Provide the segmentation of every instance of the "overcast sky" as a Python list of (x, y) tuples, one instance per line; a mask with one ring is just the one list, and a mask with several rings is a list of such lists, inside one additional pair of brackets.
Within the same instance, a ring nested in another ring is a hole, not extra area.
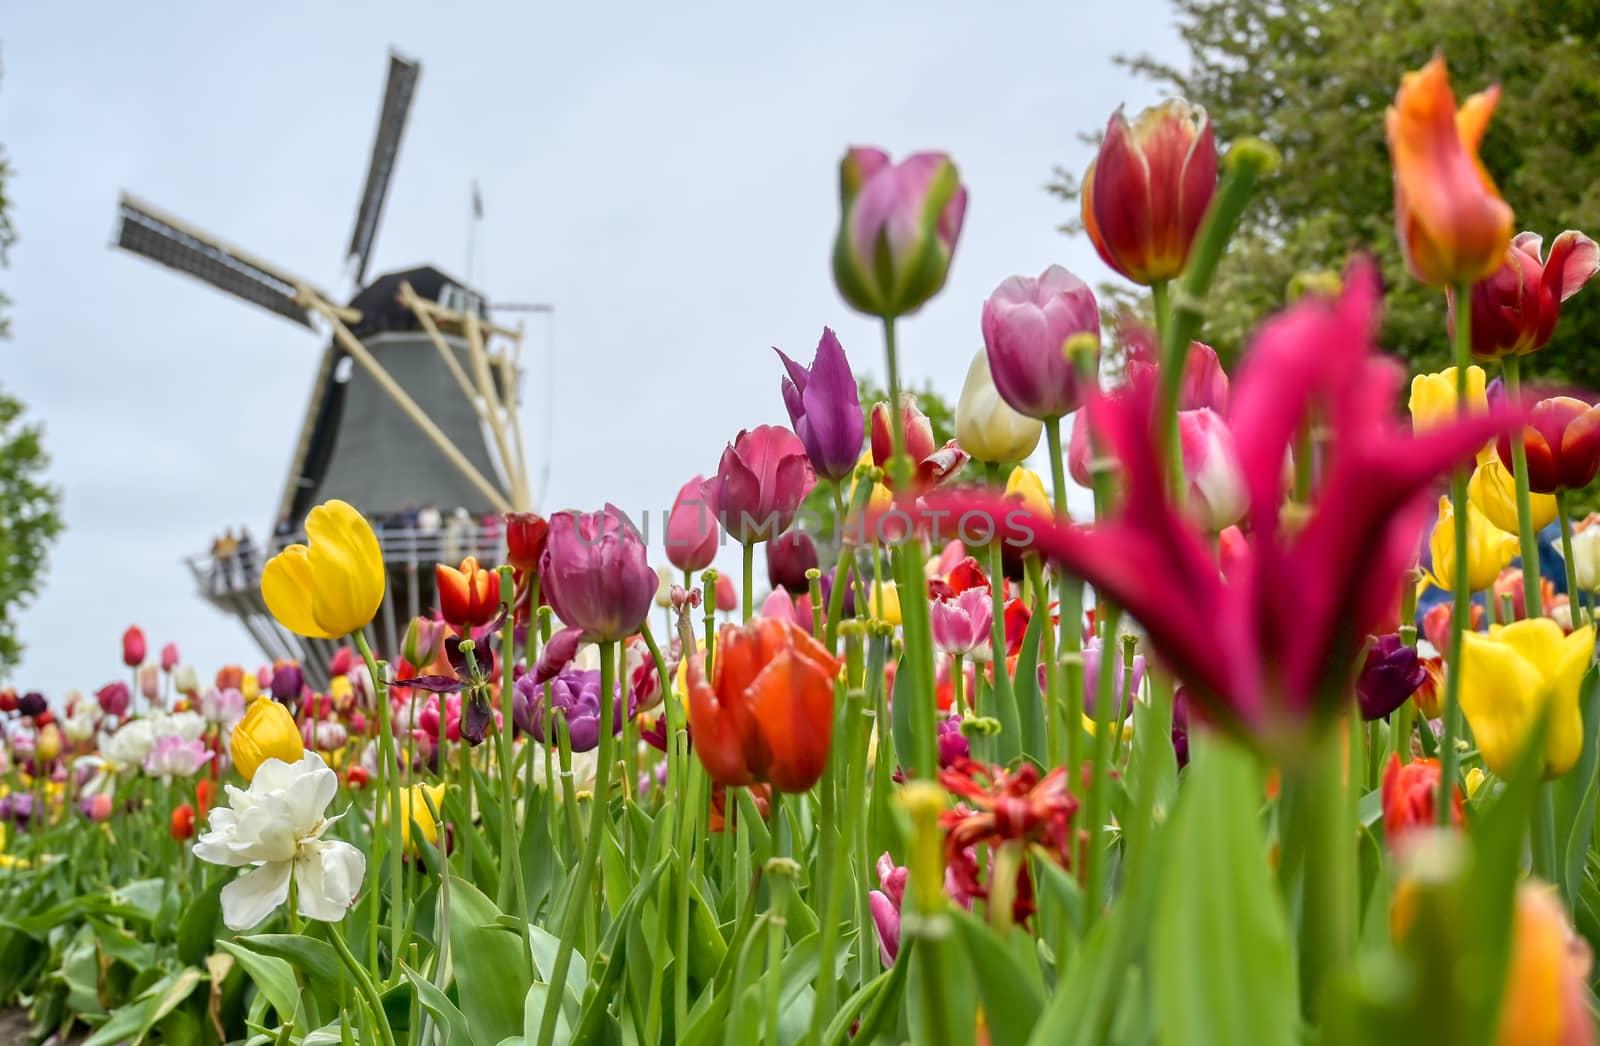
[(333, 291), (349, 288), (341, 266), (368, 155), (391, 44), (424, 66), (370, 271), (434, 263), (451, 272), (465, 269), (469, 183), (478, 178), (485, 207), (475, 279), (494, 300), (555, 303), (547, 371), (543, 326), (530, 322), (524, 423), (534, 487), (549, 467), (545, 508), (592, 508), (611, 498), (631, 512), (663, 509), (688, 475), (710, 471), (739, 428), (786, 420), (772, 344), (808, 361), (823, 325), (835, 327), (857, 371), (883, 377), (878, 329), (838, 300), (828, 262), (837, 219), (837, 161), (848, 143), (950, 151), (971, 194), (966, 223), (946, 291), (902, 327), (901, 371), (913, 382), (932, 380), (953, 402), (979, 336), (980, 303), (1001, 279), (1061, 262), (1094, 284), (1108, 275), (1086, 241), (1056, 232), (1068, 209), (1043, 190), (1055, 163), (1080, 171), (1091, 155), (1079, 139), (1124, 102), (1134, 111), (1158, 94), (1111, 63), (1116, 52), (1179, 53), (1166, 0), (981, 5), (968, 2), (759, 4), (505, 5), (473, 13), (431, 5), (169, 3), (142, 9), (0, 0), (0, 137), (17, 172), (11, 187), (20, 241), (0, 285), (13, 299), (13, 341), (0, 345), (0, 383), (46, 425), (52, 480), (64, 490), (66, 524), (42, 597), (20, 617), (28, 653), (13, 682), (55, 695), (121, 678), (119, 635), (130, 622), (146, 628), (153, 648), (173, 639), (206, 676), (224, 662), (260, 663), (245, 630), (200, 600), (180, 562), (229, 525), (268, 531), (323, 341), (290, 323), (109, 246), (120, 188)]

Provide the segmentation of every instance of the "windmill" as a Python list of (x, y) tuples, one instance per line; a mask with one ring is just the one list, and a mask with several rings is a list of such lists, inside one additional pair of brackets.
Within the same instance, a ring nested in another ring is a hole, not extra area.
[[(324, 681), (336, 643), (295, 636), (277, 624), (262, 602), (256, 576), (266, 555), (297, 539), (309, 508), (331, 497), (349, 501), (374, 521), (388, 572), (386, 597), (375, 624), (378, 649), (396, 654), (407, 621), (434, 604), (434, 562), (474, 554), (491, 561), (500, 555), (499, 531), (478, 521), (530, 506), (518, 409), (522, 330), (493, 323), (485, 295), (430, 265), (365, 278), (420, 70), (419, 63), (391, 52), (381, 110), (346, 260), (356, 291), (345, 306), (311, 282), (224, 242), (129, 194), (121, 194), (116, 246), (180, 272), (311, 331), (329, 333), (281, 494), (271, 546), (253, 556), (197, 556), (185, 561), (204, 599), (240, 620), (267, 657), (299, 660), (315, 682)], [(460, 515), (459, 509), (473, 520), (469, 528), (430, 525), (442, 514)]]

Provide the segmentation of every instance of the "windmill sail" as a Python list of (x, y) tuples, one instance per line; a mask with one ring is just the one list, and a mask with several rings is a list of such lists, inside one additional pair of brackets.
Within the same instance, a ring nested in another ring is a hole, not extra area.
[(298, 301), (297, 290), (304, 282), (190, 226), (125, 193), (119, 199), (119, 229), (116, 243), (119, 247), (196, 278), (220, 290), (311, 329), (310, 311)]
[(400, 144), (421, 65), (391, 52), (387, 83), (362, 195), (346, 259), (353, 261), (353, 276), (357, 286), (364, 284), (369, 259), (397, 158)]

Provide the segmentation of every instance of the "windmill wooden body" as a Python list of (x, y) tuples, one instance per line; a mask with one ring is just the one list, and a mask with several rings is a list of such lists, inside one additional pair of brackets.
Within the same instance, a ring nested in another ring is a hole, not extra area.
[(494, 563), (502, 553), (500, 513), (531, 508), (517, 409), (522, 330), (495, 324), (484, 294), (430, 265), (388, 273), (366, 282), (367, 269), (420, 69), (419, 64), (391, 52), (385, 94), (347, 259), (356, 291), (343, 306), (316, 285), (195, 228), (125, 192), (120, 198), (116, 246), (167, 266), (315, 332), (329, 333), (265, 548), (194, 557), (186, 562), (204, 599), (241, 621), (266, 657), (300, 660), (315, 684), (323, 682), (337, 644), (292, 635), (274, 620), (259, 597), (259, 566), (277, 548), (300, 539), (305, 514), (320, 501), (338, 497), (358, 507), (375, 525), (388, 569), (388, 592), (373, 628), (376, 648), (394, 655), (410, 618), (434, 606), (434, 563), (473, 554)]

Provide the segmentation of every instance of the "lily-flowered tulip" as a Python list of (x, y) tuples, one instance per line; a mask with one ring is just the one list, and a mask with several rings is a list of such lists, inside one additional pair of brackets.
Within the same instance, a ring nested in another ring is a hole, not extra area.
[(755, 618), (743, 626), (723, 626), (709, 680), (706, 676), (705, 655), (699, 651), (690, 655), (688, 671), (689, 713), (694, 733), (694, 751), (714, 782), (730, 787), (766, 782), (783, 792), (804, 792), (818, 781), (826, 764), (832, 737), (835, 680), (841, 664), (816, 640), (788, 621)]
[[(1532, 232), (1522, 232), (1513, 239), (1498, 267), (1485, 279), (1473, 285), (1470, 292), (1470, 332), (1473, 355), (1484, 359), (1532, 353), (1543, 347), (1553, 334), (1562, 303), (1573, 295), (1600, 270), (1600, 245), (1582, 233), (1570, 229), (1557, 236), (1547, 257), (1541, 260), (1542, 237)], [(1453, 287), (1449, 293), (1450, 323), (1452, 335), (1459, 305)]]
[(1600, 591), (1600, 513), (1594, 513), (1575, 525), (1572, 542), (1574, 563), (1578, 588), (1586, 592)]
[(912, 313), (943, 287), (962, 225), (968, 196), (955, 167), (946, 153), (920, 152), (895, 165), (883, 150), (867, 147), (851, 147), (840, 164), (841, 222), (833, 254), (834, 279), (841, 294), (856, 309), (873, 316), (892, 317)]
[(684, 572), (697, 572), (708, 568), (715, 559), (719, 536), (714, 484), (708, 484), (702, 476), (696, 475), (682, 486), (675, 499), (665, 525), (665, 546), (667, 557), (671, 564)]
[(1544, 741), (1543, 771), (1547, 779), (1563, 775), (1576, 763), (1583, 744), (1583, 720), (1579, 702), (1581, 682), (1594, 656), (1595, 628), (1591, 624), (1564, 636), (1561, 627), (1548, 618), (1533, 618), (1491, 627), (1487, 634), (1471, 632), (1463, 634), (1460, 704), (1488, 769), (1508, 778), (1538, 717), (1548, 709), (1549, 720)]
[[(1534, 404), (1522, 433), (1526, 453), (1529, 487), (1534, 493), (1547, 494), (1586, 487), (1600, 469), (1600, 409), (1570, 395), (1546, 398)], [(1500, 461), (1509, 470), (1512, 465), (1512, 436), (1504, 435), (1497, 441), (1496, 450)]]
[(299, 762), (304, 754), (304, 747), (300, 732), (292, 715), (285, 706), (274, 701), (260, 700), (251, 703), (243, 717), (233, 729), (230, 740), (230, 751), (234, 765), (248, 782), (262, 765), (273, 758), (291, 764)]
[(304, 522), (309, 545), (292, 544), (270, 559), (262, 572), (261, 591), (268, 608), (279, 623), (300, 636), (327, 639), (341, 638), (365, 627), (374, 617), (384, 597), (386, 575), (381, 550), (371, 526), (357, 510), (341, 500), (330, 500), (312, 509)]
[(1590, 1012), (1588, 987), (1592, 956), (1588, 942), (1576, 932), (1554, 888), (1530, 879), (1517, 884), (1509, 960), (1495, 1045), (1503, 1046), (1595, 1046), (1595, 1027)]
[[(1513, 535), (1495, 527), (1470, 500), (1466, 508), (1468, 515), (1467, 577), (1469, 591), (1476, 592), (1490, 587), (1503, 569), (1518, 553), (1518, 539)], [(1432, 562), (1427, 578), (1440, 589), (1451, 591), (1456, 583), (1457, 557), (1458, 551), (1455, 545), (1454, 508), (1449, 498), (1439, 498), (1438, 517), (1428, 542)]]
[[(1513, 470), (1495, 457), (1479, 463), (1469, 481), (1468, 490), (1469, 501), (1487, 520), (1494, 528), (1513, 534), (1518, 533), (1519, 523), (1515, 480)], [(1530, 494), (1530, 513), (1534, 530), (1541, 530), (1555, 520), (1558, 511), (1554, 495), (1534, 492)]]
[(505, 514), (505, 532), (507, 551), (506, 562), (520, 574), (536, 572), (548, 538), (549, 524), (545, 518), (533, 512), (511, 512)]
[(211, 810), (207, 828), (193, 847), (195, 855), (204, 861), (229, 867), (256, 866), (221, 889), (224, 924), (234, 931), (245, 931), (259, 924), (290, 897), (292, 880), (298, 897), (298, 915), (327, 923), (341, 919), (354, 902), (366, 868), (364, 853), (348, 842), (321, 838), (337, 819), (325, 815), (337, 791), (338, 777), (314, 752), (290, 762), (271, 758), (262, 764), (246, 790), (227, 786), (228, 805)]
[(1407, 701), (1427, 679), (1428, 673), (1415, 647), (1404, 644), (1398, 634), (1391, 633), (1371, 638), (1356, 685), (1357, 702), (1362, 718), (1369, 721), (1384, 718)]
[[(1455, 420), (1457, 413), (1456, 390), (1456, 367), (1449, 367), (1435, 373), (1419, 374), (1412, 378), (1408, 407), (1411, 414), (1414, 432), (1420, 433)], [(1477, 364), (1467, 367), (1466, 377), (1467, 395), (1467, 413), (1483, 413), (1488, 409), (1485, 372)]]
[[(916, 491), (928, 490), (955, 476), (967, 462), (970, 454), (952, 439), (942, 447), (936, 447), (930, 421), (917, 404), (916, 396), (902, 392), (899, 414), (904, 451), (913, 465), (912, 489)], [(884, 486), (892, 491), (895, 481), (888, 466), (893, 453), (892, 415), (887, 401), (880, 401), (873, 406), (870, 418), (870, 451), (873, 464), (885, 470)]]
[(175, 643), (168, 643), (162, 647), (160, 655), (160, 666), (162, 671), (169, 674), (176, 668), (180, 661), (179, 650)]
[(824, 328), (810, 368), (803, 367), (775, 348), (786, 370), (781, 386), (784, 403), (792, 424), (817, 474), (837, 482), (852, 474), (863, 444), (864, 426), (857, 383), (841, 345), (831, 329)]
[(1393, 104), (1386, 113), (1386, 131), (1393, 169), (1397, 234), (1409, 269), (1418, 280), (1437, 289), (1469, 284), (1488, 277), (1501, 263), (1512, 238), (1513, 212), (1501, 197), (1477, 153), (1499, 94), (1498, 85), (1467, 98), (1458, 113), (1444, 58), (1436, 55), (1422, 70), (1405, 73)]
[(807, 571), (818, 567), (819, 559), (815, 543), (810, 535), (797, 528), (768, 543), (766, 553), (769, 585), (774, 589), (783, 588), (796, 597), (809, 591), (809, 581), (806, 575)]
[(1212, 532), (1217, 532), (1241, 520), (1248, 506), (1246, 490), (1232, 431), (1215, 411), (1203, 408), (1179, 412), (1178, 421), (1183, 466), (1187, 487), (1185, 507), (1197, 524)]
[(199, 739), (185, 740), (180, 736), (169, 734), (158, 737), (144, 761), (144, 771), (152, 777), (168, 780), (174, 777), (191, 777), (213, 759), (213, 753), (207, 749), (205, 742)]
[(980, 351), (972, 359), (955, 411), (956, 442), (974, 458), (986, 462), (1007, 463), (1021, 461), (1033, 453), (1043, 432), (1043, 422), (1016, 412), (1000, 396), (993, 382), (986, 352)]
[(500, 589), (500, 577), (497, 571), (481, 567), (475, 557), (466, 557), (457, 569), (442, 563), (436, 564), (436, 583), (440, 614), (446, 622), (466, 628), (481, 626), (493, 619), (499, 609)]
[[(1150, 422), (1154, 390), (1136, 385), (1123, 397), (1093, 397), (1088, 404), (1127, 485), (1118, 513), (1091, 529), (1029, 518), (1035, 549), (1090, 584), (1144, 626), (1152, 648), (1177, 675), (1204, 718), (1272, 752), (1298, 752), (1309, 731), (1336, 718), (1350, 691), (1367, 636), (1391, 610), (1402, 572), (1410, 568), (1427, 510), (1430, 487), (1516, 418), (1505, 406), (1414, 436), (1391, 412), (1403, 371), (1371, 345), (1377, 325), (1378, 283), (1371, 266), (1357, 265), (1339, 297), (1307, 296), (1262, 326), (1231, 393), (1230, 420), (1249, 497), (1249, 537), (1241, 541), (1230, 578), (1219, 572), (1210, 538), (1169, 504)], [(1316, 498), (1292, 527), (1279, 518), (1286, 492), (1285, 455), (1313, 413), (1325, 426)], [(925, 495), (925, 506), (958, 514), (976, 508), (1004, 521), (1006, 504), (990, 495)]]
[(932, 637), (936, 648), (945, 653), (964, 656), (976, 661), (988, 661), (992, 659), (992, 642), (993, 600), (989, 588), (970, 588), (947, 599), (935, 599), (930, 606)]
[[(1410, 833), (1419, 829), (1430, 830), (1436, 824), (1437, 794), (1441, 779), (1441, 767), (1436, 759), (1422, 758), (1403, 764), (1396, 752), (1390, 758), (1382, 778), (1381, 799), (1386, 844), (1391, 850), (1399, 847)], [(1459, 827), (1464, 821), (1464, 805), (1460, 788), (1455, 786), (1452, 798), (1452, 823)]]
[(1069, 348), (1097, 356), (1101, 326), (1095, 296), (1085, 283), (1061, 266), (1052, 265), (1036, 278), (1012, 276), (1001, 283), (983, 305), (981, 324), (990, 373), (996, 390), (1008, 405), (1025, 416), (1042, 420), (1064, 416), (1080, 407), (1086, 386), (1077, 359), (1069, 354)]
[(147, 641), (144, 633), (138, 626), (130, 626), (122, 636), (122, 656), (125, 665), (132, 668), (140, 667), (145, 660), (147, 653)]
[(1141, 112), (1130, 126), (1120, 106), (1110, 119), (1095, 160), (1084, 175), (1081, 193), (1083, 226), (1103, 260), (1124, 277), (1146, 286), (1181, 274), (1195, 235), (1216, 191), (1218, 162), (1213, 129), (1205, 110), (1182, 99), (1171, 99)]
[[(598, 748), (601, 725), (600, 687), (601, 675), (600, 670), (586, 670), (569, 666), (547, 683), (550, 691), (552, 715), (565, 719), (572, 752), (585, 752)], [(536, 685), (530, 675), (524, 675), (514, 685), (513, 719), (519, 729), (541, 742), (553, 743), (556, 739), (545, 735), (545, 685)], [(625, 718), (619, 690), (613, 689), (613, 735), (621, 734)], [(630, 689), (630, 704), (636, 697)]]
[(658, 576), (649, 565), (642, 537), (622, 510), (609, 503), (601, 513), (558, 512), (551, 517), (549, 540), (539, 568), (545, 593), (557, 616), (572, 630), (577, 629), (588, 641), (617, 641), (636, 632), (648, 615)]
[(814, 486), (817, 477), (799, 437), (782, 426), (762, 426), (741, 432), (723, 453), (716, 476), (711, 482), (717, 516), (729, 535), (745, 545), (768, 540), (787, 530), (804, 498)]

